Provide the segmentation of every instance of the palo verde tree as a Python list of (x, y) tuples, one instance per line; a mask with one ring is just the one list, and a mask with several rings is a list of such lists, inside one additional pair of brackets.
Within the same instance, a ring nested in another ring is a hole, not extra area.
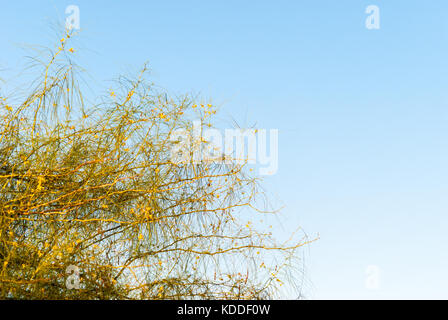
[[(259, 183), (243, 163), (231, 161), (172, 162), (173, 142), (169, 134), (179, 129), (192, 131), (192, 119), (200, 119), (202, 126), (212, 126), (215, 106), (200, 103), (188, 95), (174, 98), (156, 90), (146, 79), (146, 68), (134, 79), (122, 77), (117, 80), (114, 88), (95, 105), (86, 103), (76, 76), (80, 70), (70, 60), (75, 51), (68, 46), (72, 36), (66, 33), (55, 50), (49, 50), (48, 59), (36, 60), (37, 78), (29, 83), (29, 93), (11, 98), (1, 92), (0, 115), (0, 297), (4, 299), (262, 299), (278, 297), (284, 283), (294, 284), (294, 260), (296, 249), (305, 243), (305, 238), (292, 243), (276, 243), (270, 233), (258, 231), (247, 221), (265, 214), (264, 198), (258, 187)], [(67, 288), (67, 270), (79, 269), (79, 288)]]

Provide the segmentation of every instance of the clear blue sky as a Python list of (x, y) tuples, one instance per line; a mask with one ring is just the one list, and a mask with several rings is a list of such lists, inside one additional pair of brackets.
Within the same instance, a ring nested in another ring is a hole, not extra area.
[[(174, 93), (199, 92), (222, 106), (222, 117), (234, 116), (242, 125), (257, 123), (258, 127), (279, 129), (279, 172), (266, 180), (266, 185), (285, 206), (283, 220), (287, 232), (300, 224), (311, 237), (320, 234), (321, 239), (306, 249), (306, 285), (304, 289), (306, 298), (448, 298), (448, 121), (448, 38), (448, 2), (444, 0), (421, 1), (409, 0), (386, 0), (238, 1), (5, 1), (0, 11), (0, 69), (15, 69), (23, 60), (22, 44), (51, 44), (56, 38), (51, 26), (64, 21), (66, 5), (79, 5), (82, 32), (79, 41), (79, 63), (89, 71), (93, 87), (124, 72), (137, 71), (144, 62), (149, 61), (154, 82)], [(372, 4), (380, 8), (380, 30), (365, 29), (366, 7)], [(380, 285), (376, 291), (365, 288), (366, 267), (375, 264), (380, 270)]]

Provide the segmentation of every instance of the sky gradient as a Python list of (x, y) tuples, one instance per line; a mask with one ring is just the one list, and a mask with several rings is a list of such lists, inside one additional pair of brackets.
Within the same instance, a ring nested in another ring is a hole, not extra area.
[[(149, 62), (152, 81), (173, 93), (197, 92), (221, 107), (221, 119), (226, 122), (233, 118), (242, 126), (279, 129), (279, 169), (276, 175), (266, 178), (265, 188), (284, 206), (281, 233), (293, 231), (299, 224), (311, 238), (319, 235), (320, 239), (303, 250), (305, 267), (304, 296), (309, 299), (415, 299), (448, 298), (448, 214), (448, 151), (447, 106), (448, 2), (440, 0), (426, 1), (402, 0), (336, 1), (330, 0), (292, 1), (58, 1), (6, 1), (0, 11), (0, 78), (6, 79), (23, 65), (24, 44), (51, 45), (57, 40), (54, 28), (66, 20), (65, 8), (71, 4), (79, 6), (81, 31), (77, 49), (77, 62), (88, 71), (91, 88), (108, 88), (108, 82), (121, 73), (137, 72), (145, 62)], [(377, 5), (380, 9), (380, 30), (368, 30), (365, 26), (367, 5)], [(366, 288), (366, 267), (375, 265), (380, 272), (378, 289)]]

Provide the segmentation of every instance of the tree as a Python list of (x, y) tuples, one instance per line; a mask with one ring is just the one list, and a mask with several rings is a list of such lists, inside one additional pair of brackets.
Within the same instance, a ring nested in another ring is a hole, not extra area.
[[(291, 274), (296, 249), (305, 243), (302, 239), (292, 245), (276, 244), (270, 233), (256, 231), (247, 220), (248, 215), (265, 214), (256, 207), (263, 195), (258, 188), (259, 180), (251, 176), (245, 163), (206, 161), (172, 162), (173, 142), (169, 135), (179, 128), (191, 133), (193, 117), (199, 117), (203, 126), (211, 126), (216, 109), (211, 105), (196, 105), (195, 99), (187, 95), (170, 99), (166, 93), (157, 91), (146, 79), (146, 67), (136, 79), (118, 78), (115, 89), (101, 99), (101, 103), (88, 107), (77, 79), (78, 69), (71, 59), (74, 51), (68, 44), (72, 36), (68, 33), (45, 61), (36, 63), (40, 71), (36, 80), (30, 83), (30, 92), (23, 97), (1, 98), (0, 167), (0, 297), (5, 298), (28, 299), (146, 299), (233, 298), (242, 299), (275, 298), (284, 281), (295, 281)], [(79, 267), (79, 289), (68, 289), (67, 282), (77, 274), (66, 274)]]

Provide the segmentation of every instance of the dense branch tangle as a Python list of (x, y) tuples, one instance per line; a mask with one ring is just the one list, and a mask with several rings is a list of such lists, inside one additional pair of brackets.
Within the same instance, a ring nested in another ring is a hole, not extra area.
[[(190, 298), (273, 298), (281, 284), (282, 269), (301, 242), (289, 246), (276, 244), (268, 233), (257, 232), (242, 220), (249, 214), (259, 214), (254, 206), (260, 195), (257, 190), (257, 181), (246, 174), (245, 164), (189, 163), (177, 164), (170, 161), (170, 133), (177, 128), (190, 128), (193, 114), (207, 124), (216, 111), (211, 105), (196, 107), (188, 96), (170, 100), (166, 94), (157, 93), (145, 80), (145, 70), (134, 80), (120, 77), (115, 88), (94, 107), (85, 109), (80, 87), (75, 78), (76, 68), (69, 60), (72, 50), (67, 50), (68, 34), (47, 61), (31, 93), (14, 105), (1, 97), (0, 176), (0, 292), (2, 298), (165, 299)], [(65, 285), (66, 269), (71, 264), (81, 269), (80, 290), (68, 290)]]

